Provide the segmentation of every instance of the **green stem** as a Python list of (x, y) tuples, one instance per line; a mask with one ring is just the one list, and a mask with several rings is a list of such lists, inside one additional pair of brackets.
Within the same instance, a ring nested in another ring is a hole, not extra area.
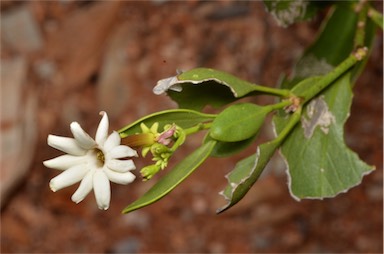
[(291, 116), (288, 122), (285, 126), (284, 128), (272, 142), (279, 144), (284, 141), (287, 136), (289, 135), (292, 130), (296, 125), (299, 121), (301, 116), (302, 107), (299, 107)]
[(375, 9), (372, 7), (370, 7), (368, 11), (368, 17), (377, 25), (382, 29), (383, 29), (383, 15)]
[(285, 89), (281, 89), (273, 88), (265, 86), (256, 85), (255, 83), (255, 86), (257, 86), (257, 91), (259, 92), (263, 92), (267, 94), (280, 96), (281, 97), (290, 97), (292, 95), (290, 91), (291, 90)]
[(170, 149), (170, 150), (172, 153), (176, 151), (178, 147), (182, 145), (184, 142), (186, 138), (186, 134), (183, 132), (182, 132), (178, 139), (177, 139), (173, 145)]
[[(302, 103), (305, 103), (315, 97), (319, 93), (334, 82), (337, 79), (349, 69), (366, 56), (367, 52), (367, 48), (363, 47), (364, 48), (359, 48), (354, 51), (349, 57), (336, 67), (332, 71), (325, 75), (318, 81), (305, 89), (302, 87), (295, 86), (292, 92), (295, 93), (295, 91), (305, 91), (297, 95), (302, 98)], [(307, 82), (302, 85), (308, 86)]]
[(197, 124), (197, 125), (190, 128), (184, 130), (184, 132), (186, 136), (192, 134), (196, 133), (202, 130), (209, 129), (211, 127), (212, 123), (213, 122), (208, 122), (210, 123), (203, 123)]
[(212, 123), (210, 122), (208, 123), (200, 123), (195, 126), (192, 127), (184, 130), (181, 130), (179, 136), (173, 145), (170, 149), (171, 153), (172, 152), (176, 151), (178, 147), (182, 145), (185, 141), (186, 140), (186, 136), (189, 135), (196, 133), (202, 130), (208, 129), (211, 127)]
[(358, 17), (356, 31), (354, 39), (354, 46), (355, 48), (359, 47), (364, 46), (365, 42), (365, 31), (367, 16), (368, 10), (368, 6), (365, 1), (361, 3), (359, 3), (358, 13)]
[(290, 100), (284, 100), (278, 103), (266, 106), (264, 106), (270, 108), (270, 112), (271, 111), (284, 108), (288, 106), (292, 105), (293, 102)]

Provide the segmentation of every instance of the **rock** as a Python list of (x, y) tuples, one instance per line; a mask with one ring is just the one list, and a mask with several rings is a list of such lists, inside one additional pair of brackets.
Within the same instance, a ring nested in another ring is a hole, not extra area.
[(36, 117), (37, 97), (34, 91), (31, 87), (26, 86), (27, 64), (25, 58), (17, 57), (12, 59), (2, 59), (1, 62), (1, 147), (1, 176), (0, 180), (1, 192), (1, 201), (0, 205), (3, 206), (7, 198), (20, 181), (24, 178), (28, 171), (31, 162), (33, 158), (37, 135)]
[(127, 59), (140, 53), (133, 49), (137, 47), (128, 47), (129, 43), (133, 39), (132, 36), (133, 32), (130, 25), (130, 22), (123, 22), (113, 33), (108, 43), (102, 67), (100, 72), (100, 76), (98, 84), (98, 100), (100, 104), (100, 108), (108, 112), (111, 119), (117, 117), (123, 110), (126, 106), (128, 101), (132, 95), (129, 90), (128, 82), (130, 84), (130, 72)]
[(2, 130), (4, 124), (8, 125), (12, 123), (17, 121), (17, 115), (21, 103), (21, 99), (20, 95), (22, 92), (23, 86), (26, 78), (27, 72), (27, 63), (25, 59), (21, 57), (17, 57), (9, 60), (3, 59), (1, 61), (2, 68), (1, 69), (1, 100), (2, 104), (1, 111), (1, 116)]
[(116, 243), (109, 252), (112, 253), (138, 253), (141, 243), (139, 239), (134, 237), (130, 237), (125, 239), (124, 239)]
[(1, 40), (4, 44), (10, 48), (23, 53), (29, 53), (41, 49), (43, 46), (43, 41), (40, 30), (35, 18), (32, 14), (30, 10), (26, 4), (16, 9), (6, 12), (1, 15)]
[(70, 17), (57, 25), (61, 28), (48, 36), (47, 43), (46, 58), (59, 63), (57, 67), (60, 71), (61, 76), (60, 85), (68, 90), (83, 84), (89, 80), (97, 71), (103, 51), (105, 38), (107, 38), (112, 25), (113, 25), (120, 5), (119, 1), (108, 1), (104, 2), (98, 2), (90, 6), (83, 10), (71, 13)]

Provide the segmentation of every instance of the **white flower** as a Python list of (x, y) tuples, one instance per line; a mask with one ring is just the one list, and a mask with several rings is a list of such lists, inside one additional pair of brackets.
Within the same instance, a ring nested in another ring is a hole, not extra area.
[(81, 202), (93, 188), (98, 208), (106, 211), (109, 207), (111, 193), (109, 180), (119, 184), (127, 184), (133, 181), (136, 176), (129, 171), (136, 169), (132, 160), (124, 159), (128, 157), (137, 156), (137, 152), (128, 146), (120, 145), (121, 139), (118, 133), (114, 131), (111, 135), (108, 136), (109, 123), (107, 113), (101, 112), (102, 118), (97, 129), (95, 139), (91, 138), (80, 126), (77, 122), (72, 122), (70, 126), (74, 138), (63, 137), (52, 135), (48, 135), (48, 145), (64, 152), (67, 154), (42, 162), (47, 167), (65, 171), (50, 180), (50, 187), (52, 191), (56, 191), (81, 181), (78, 188), (71, 198), (75, 203)]

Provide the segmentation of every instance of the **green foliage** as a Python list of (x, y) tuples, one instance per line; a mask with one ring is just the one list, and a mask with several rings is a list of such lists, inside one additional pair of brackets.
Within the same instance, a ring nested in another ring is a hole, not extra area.
[(217, 108), (243, 97), (263, 93), (270, 94), (274, 94), (278, 93), (279, 95), (288, 96), (288, 91), (280, 90), (254, 84), (236, 77), (231, 74), (208, 68), (196, 68), (178, 75), (177, 80), (172, 83), (173, 86), (177, 85), (182, 87), (182, 92), (168, 90), (167, 93), (175, 102), (177, 102), (180, 108), (186, 108), (196, 110), (202, 110), (207, 104)]
[(141, 132), (140, 124), (143, 123), (147, 126), (152, 126), (155, 122), (159, 123), (159, 127), (162, 128), (166, 125), (174, 123), (175, 124), (182, 128), (188, 128), (200, 123), (204, 122), (211, 121), (215, 118), (215, 115), (201, 113), (196, 111), (185, 109), (175, 109), (173, 110), (167, 110), (151, 114), (140, 119), (131, 124), (130, 124), (119, 130), (120, 136), (123, 138), (129, 135), (136, 134)]
[(279, 145), (275, 142), (269, 142), (258, 147), (256, 154), (250, 156), (244, 159), (237, 163), (235, 167), (226, 177), (229, 183), (226, 187), (221, 193), (228, 202), (225, 206), (217, 210), (217, 213), (220, 213), (228, 209), (240, 201), (246, 194), (252, 186), (258, 179), (270, 159)]
[[(257, 135), (254, 136), (245, 140), (234, 142), (225, 142), (214, 140), (217, 142), (216, 143), (212, 151), (210, 156), (215, 157), (225, 157), (233, 155), (243, 150), (252, 144), (255, 140)], [(211, 138), (209, 134), (204, 138), (204, 143), (211, 141), (209, 140), (213, 140), (215, 139)]]
[(166, 175), (161, 179), (147, 192), (141, 197), (126, 207), (123, 211), (123, 213), (127, 213), (138, 209), (153, 203), (157, 201), (163, 197), (170, 192), (186, 178), (206, 160), (215, 145), (215, 141), (210, 141), (203, 145), (197, 149), (178, 164)]
[(227, 108), (219, 114), (212, 124), (210, 132), (210, 136), (214, 139), (225, 142), (236, 142), (245, 140), (255, 136), (258, 132), (264, 121), (266, 116), (271, 110), (267, 107), (262, 107), (254, 104), (248, 103), (242, 103), (233, 105)]
[(301, 0), (303, 1), (293, 0), (263, 0), (264, 4), (267, 10), (276, 20), (279, 25), (283, 27), (286, 27), (298, 21), (308, 20), (314, 16), (319, 8), (328, 3), (326, 2)]
[[(346, 146), (343, 133), (344, 125), (350, 113), (353, 83), (365, 64), (364, 58), (374, 38), (374, 22), (368, 19), (369, 3), (336, 3), (324, 23), (316, 41), (305, 51), (303, 56), (297, 63), (291, 76), (285, 79), (280, 89), (257, 85), (224, 72), (207, 68), (197, 68), (160, 81), (153, 91), (157, 94), (165, 92), (184, 109), (164, 111), (147, 116), (120, 130), (120, 135), (123, 137), (140, 132), (140, 124), (145, 123), (148, 127), (157, 122), (161, 128), (168, 124), (175, 124), (179, 130), (171, 135), (166, 135), (168, 141), (173, 138), (174, 145), (170, 148), (161, 143), (167, 153), (157, 153), (158, 158), (169, 158), (189, 135), (199, 131), (209, 129), (203, 141), (203, 145), (181, 161), (143, 196), (124, 209), (124, 213), (132, 211), (153, 203), (167, 194), (188, 176), (210, 156), (221, 157), (230, 156), (244, 149), (253, 143), (269, 112), (277, 110), (273, 120), (277, 137), (257, 147), (256, 153), (238, 162), (232, 172), (227, 175), (228, 184), (221, 193), (227, 201), (226, 205), (216, 211), (220, 213), (228, 209), (240, 201), (258, 179), (276, 150), (280, 148), (287, 165), (290, 192), (295, 199), (332, 197), (347, 190), (361, 182), (363, 177), (374, 169), (359, 159), (357, 155)], [(312, 17), (317, 9), (329, 4), (316, 1), (274, 1), (264, 1), (267, 8), (283, 26)], [(230, 104), (241, 98), (260, 94), (271, 95), (280, 97), (280, 102), (272, 105), (260, 106), (250, 103)], [(208, 104), (216, 108), (228, 106), (217, 115), (200, 113)], [(380, 16), (373, 11), (374, 21), (380, 20)]]
[(242, 199), (257, 180), (276, 150), (284, 141), (299, 120), (301, 111), (298, 110), (290, 116), (287, 117), (287, 121), (283, 129), (275, 139), (259, 146), (255, 154), (237, 163), (233, 171), (232, 171), (226, 176), (228, 180), (228, 184), (225, 189), (221, 193), (228, 202), (225, 206), (217, 210), (218, 214), (228, 209), (237, 203)]
[[(360, 160), (345, 144), (343, 134), (344, 125), (349, 113), (352, 100), (352, 76), (356, 70), (352, 69), (341, 77), (331, 82), (330, 86), (319, 96), (305, 105), (301, 121), (282, 145), (281, 152), (285, 159), (289, 171), (289, 185), (291, 193), (295, 198), (317, 198), (332, 197), (360, 183), (364, 175), (373, 169)], [(332, 69), (351, 53), (353, 45), (353, 39), (356, 32), (357, 15), (352, 10), (338, 6), (332, 13), (317, 40), (305, 53), (303, 57), (296, 66), (295, 76), (291, 80), (285, 82), (285, 87), (292, 87), (293, 93), (306, 97), (309, 91), (327, 77), (327, 76), (312, 76), (320, 75), (328, 69)], [(281, 132), (284, 126), (286, 114), (282, 110), (277, 117), (273, 117), (277, 133)], [(328, 76), (330, 75), (341, 67), (337, 66)], [(297, 84), (296, 81), (307, 78)], [(368, 30), (367, 35), (373, 36)], [(372, 29), (368, 26), (364, 29)], [(334, 39), (337, 34), (338, 40)], [(372, 37), (366, 40), (371, 41)], [(308, 61), (309, 57), (313, 60)]]
[[(182, 87), (182, 92), (173, 91), (169, 90), (167, 93), (171, 99), (177, 103), (180, 108), (183, 108), (200, 111), (206, 106), (209, 105), (214, 108), (218, 108), (229, 103), (236, 101), (239, 98), (236, 98), (228, 87), (221, 85), (214, 81), (210, 80), (208, 81), (203, 81), (198, 85), (194, 85), (190, 83), (184, 83), (179, 85)], [(195, 98), (192, 100), (189, 98)]]
[[(349, 114), (352, 96), (350, 84), (350, 79), (351, 73), (349, 72), (341, 78), (319, 97), (306, 106), (301, 121), (292, 132), (283, 144), (281, 149), (281, 153), (284, 157), (289, 171), (289, 186), (291, 194), (297, 199), (306, 198), (319, 198), (332, 197), (360, 183), (364, 175), (370, 172), (373, 169), (360, 160), (357, 155), (347, 148), (344, 141), (343, 134), (343, 127)], [(277, 133), (281, 132), (286, 120), (285, 121), (286, 114), (282, 111), (280, 115), (274, 118)]]

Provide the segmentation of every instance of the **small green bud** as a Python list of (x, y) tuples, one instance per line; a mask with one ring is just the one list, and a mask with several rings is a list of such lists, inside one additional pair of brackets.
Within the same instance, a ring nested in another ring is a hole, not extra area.
[(142, 168), (140, 172), (142, 176), (144, 181), (146, 181), (150, 179), (161, 169), (160, 165), (157, 165), (157, 162), (156, 164), (150, 165), (143, 168)]
[(162, 144), (156, 143), (154, 143), (151, 147), (151, 152), (154, 156), (163, 154), (164, 153), (169, 153), (170, 149), (166, 146)]

